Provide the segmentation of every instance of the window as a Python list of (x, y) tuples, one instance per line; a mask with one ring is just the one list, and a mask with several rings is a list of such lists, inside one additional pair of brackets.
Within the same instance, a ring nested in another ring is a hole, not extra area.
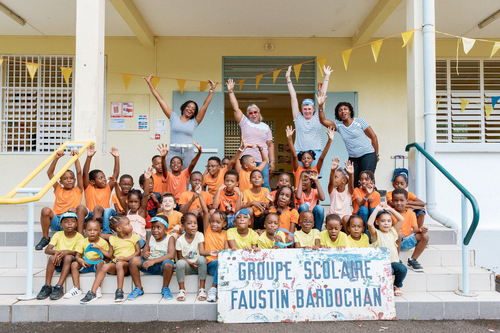
[[(438, 143), (500, 143), (500, 106), (498, 104), (486, 121), (484, 106), (491, 105), (491, 97), (500, 95), (500, 60), (459, 60), (458, 65), (459, 76), (456, 71), (456, 60), (437, 60), (436, 65), (436, 91), (438, 103), (436, 129)], [(462, 114), (461, 110), (461, 98), (470, 102)]]
[[(45, 153), (53, 151), (64, 142), (72, 139), (73, 105), (73, 73), (66, 84), (62, 73), (59, 67), (68, 67), (73, 68), (74, 56), (44, 56), (22, 55), (3, 55), (2, 80), (1, 153)], [(40, 64), (32, 81), (24, 62), (36, 63)]]

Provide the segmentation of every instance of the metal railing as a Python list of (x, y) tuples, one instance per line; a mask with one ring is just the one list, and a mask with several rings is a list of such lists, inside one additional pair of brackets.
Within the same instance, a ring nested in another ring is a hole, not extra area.
[[(28, 225), (27, 236), (27, 261), (26, 284), (26, 293), (18, 297), (19, 300), (31, 300), (37, 296), (33, 292), (33, 273), (34, 239), (34, 202), (39, 201), (53, 186), (61, 177), (76, 161), (85, 151), (89, 146), (95, 143), (90, 141), (86, 142), (67, 141), (56, 150), (22, 181), (10, 191), (7, 195), (0, 197), (0, 204), (19, 204), (28, 203), (28, 217), (27, 221)], [(56, 157), (57, 151), (66, 149), (64, 148), (79, 148), (79, 154), (72, 157), (49, 181), (46, 185), (41, 188), (25, 188), (25, 186)], [(28, 193), (28, 197), (14, 198), (17, 193)]]
[[(440, 171), (450, 182), (454, 184), (461, 193), (462, 234), (462, 275), (463, 273), (462, 281), (463, 283), (461, 295), (468, 296), (472, 296), (474, 295), (469, 293), (469, 277), (468, 273), (469, 263), (469, 255), (467, 247), (478, 225), (479, 221), (480, 213), (478, 204), (474, 196), (439, 163), (421, 146), (417, 143), (411, 143), (406, 146), (405, 150), (409, 151), (412, 147), (416, 149), (417, 161), (419, 152)], [(470, 203), (473, 211), (473, 220), (469, 228), (468, 224), (467, 199)], [(417, 163), (417, 169), (421, 168), (420, 167), (419, 163)], [(416, 174), (421, 174), (418, 170)], [(465, 234), (466, 229), (467, 233)]]

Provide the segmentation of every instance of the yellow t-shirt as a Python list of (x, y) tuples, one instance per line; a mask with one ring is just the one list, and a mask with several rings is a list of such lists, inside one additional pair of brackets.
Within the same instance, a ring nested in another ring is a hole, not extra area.
[(320, 231), (316, 229), (311, 229), (311, 230), (307, 235), (304, 231), (300, 230), (295, 232), (294, 234), (295, 238), (295, 242), (300, 244), (301, 248), (306, 246), (311, 247), (315, 246), (315, 240), (320, 238), (319, 237)]
[(230, 240), (234, 240), (236, 244), (237, 249), (242, 249), (246, 247), (252, 247), (252, 245), (257, 244), (258, 244), (259, 236), (254, 230), (249, 228), (247, 236), (243, 237), (241, 237), (238, 233), (236, 226), (235, 228), (230, 228), (227, 232), (227, 237), (228, 241)]
[(398, 234), (395, 228), (391, 226), (389, 232), (385, 233), (376, 228), (377, 240), (372, 243), (372, 247), (384, 247), (389, 249), (391, 262), (399, 262), (399, 254), (398, 254), (396, 241), (398, 240)]
[(344, 232), (340, 231), (335, 242), (332, 242), (328, 232), (328, 230), (323, 230), (325, 231), (320, 232), (319, 237), (321, 245), (332, 248), (343, 247), (350, 248), (351, 246), (350, 241), (349, 241), (347, 236)]
[[(82, 258), (84, 259), (84, 253), (87, 247), (91, 244), (88, 238), (89, 237), (87, 237), (78, 242), (75, 251), (76, 252), (80, 253)], [(99, 242), (95, 243), (103, 249), (107, 251), (109, 250), (109, 243), (105, 240), (103, 238), (99, 238)], [(93, 252), (88, 252), (86, 256), (89, 260), (96, 260), (100, 259), (100, 257), (98, 253), (91, 251)]]
[(79, 241), (83, 239), (83, 236), (79, 233), (75, 231), (75, 236), (71, 238), (67, 238), (64, 233), (64, 231), (59, 231), (54, 234), (50, 241), (49, 245), (54, 245), (56, 251), (65, 250), (75, 251), (76, 248)]
[(114, 257), (113, 262), (116, 262), (116, 258), (120, 256), (123, 257), (128, 257), (135, 253), (135, 244), (140, 240), (141, 236), (137, 234), (132, 234), (130, 238), (126, 239), (122, 239), (117, 236), (110, 236), (109, 241), (110, 245), (113, 247), (114, 253)]
[[(258, 245), (260, 249), (272, 249), (272, 248), (275, 244), (274, 240), (270, 240), (267, 236), (266, 232), (265, 232), (261, 234), (258, 240)], [(286, 237), (284, 232), (280, 231), (276, 234), (282, 238), (282, 242), (286, 243)]]
[(351, 244), (351, 247), (354, 248), (370, 247), (369, 239), (367, 235), (364, 233), (362, 233), (359, 241), (354, 240), (349, 234), (348, 238)]

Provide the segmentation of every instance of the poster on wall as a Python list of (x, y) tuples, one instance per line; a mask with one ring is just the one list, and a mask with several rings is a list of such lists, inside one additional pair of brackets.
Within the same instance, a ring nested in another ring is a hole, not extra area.
[(113, 118), (121, 118), (122, 116), (122, 103), (120, 102), (111, 102), (110, 117)]
[(149, 128), (149, 126), (148, 115), (138, 115), (137, 118), (137, 129), (140, 130), (148, 130)]
[(132, 102), (124, 102), (123, 105), (123, 117), (133, 117), (134, 111), (134, 103)]
[(155, 134), (166, 134), (166, 119), (156, 119), (155, 122)]
[(363, 320), (392, 320), (396, 318), (392, 275), (389, 251), (385, 248), (355, 248), (342, 250), (332, 249), (320, 249), (316, 251), (304, 249), (266, 250), (255, 252), (240, 250), (235, 251), (227, 250), (219, 252), (219, 286), (218, 321), (228, 323), (320, 321)]
[(114, 118), (110, 120), (110, 130), (125, 130), (126, 128), (125, 123), (125, 119), (123, 118)]

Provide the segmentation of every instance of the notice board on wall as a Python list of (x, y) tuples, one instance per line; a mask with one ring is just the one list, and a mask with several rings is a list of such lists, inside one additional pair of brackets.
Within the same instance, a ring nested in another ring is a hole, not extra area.
[(108, 95), (107, 100), (107, 106), (108, 130), (117, 131), (146, 131), (151, 128), (150, 105), (150, 95)]

